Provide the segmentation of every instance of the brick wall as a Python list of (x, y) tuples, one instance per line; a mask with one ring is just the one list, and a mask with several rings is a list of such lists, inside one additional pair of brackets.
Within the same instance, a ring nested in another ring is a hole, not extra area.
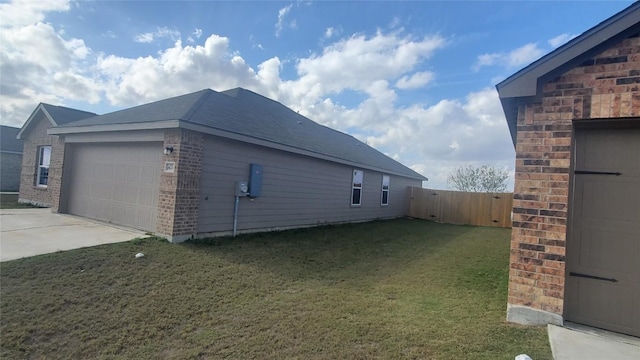
[(160, 191), (158, 206), (158, 214), (157, 233), (168, 237), (173, 241), (181, 241), (197, 233), (200, 186), (200, 178), (202, 163), (203, 138), (202, 134), (186, 130), (174, 129), (165, 131), (164, 147), (173, 147), (173, 152), (169, 155), (164, 155), (164, 162), (175, 162), (175, 172), (161, 172)]
[(523, 306), (562, 316), (565, 278), (565, 251), (569, 205), (571, 150), (574, 119), (597, 119), (619, 117), (640, 117), (640, 38), (634, 37), (624, 41), (544, 85), (541, 102), (522, 105), (518, 108), (516, 155), (516, 176), (513, 207), (514, 213), (510, 261), (509, 304)]
[[(20, 180), (19, 201), (22, 202), (35, 204), (41, 206), (51, 206), (52, 203), (49, 189), (51, 185), (44, 187), (36, 186), (37, 167), (36, 164), (38, 157), (38, 150), (39, 146), (52, 145), (52, 137), (46, 134), (46, 130), (52, 126), (48, 119), (41, 113), (34, 118), (30, 129), (26, 135), (23, 152), (22, 165)], [(52, 147), (51, 159), (54, 159), (57, 155)], [(50, 180), (51, 178), (51, 168), (50, 166)]]

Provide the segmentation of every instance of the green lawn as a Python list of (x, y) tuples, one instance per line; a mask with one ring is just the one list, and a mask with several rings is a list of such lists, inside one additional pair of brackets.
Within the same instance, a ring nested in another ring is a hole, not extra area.
[[(526, 327), (505, 323), (510, 229), (446, 225), (420, 220), (397, 220), (223, 238), (195, 244), (173, 245), (160, 240), (145, 239), (0, 263), (1, 310), (0, 315), (1, 346), (0, 359), (44, 358), (157, 359), (218, 358), (253, 359), (512, 359), (520, 353), (528, 353), (534, 360), (551, 359), (545, 327)], [(144, 252), (145, 258), (135, 259), (135, 253)]]
[(27, 204), (18, 203), (18, 194), (0, 194), (0, 209), (10, 209), (29, 208), (33, 208), (34, 206)]

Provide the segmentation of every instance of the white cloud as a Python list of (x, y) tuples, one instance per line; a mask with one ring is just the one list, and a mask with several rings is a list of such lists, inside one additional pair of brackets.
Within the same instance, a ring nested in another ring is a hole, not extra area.
[[(203, 31), (201, 30), (203, 29), (196, 28), (195, 29), (191, 34), (193, 36), (188, 36), (187, 39), (188, 42), (193, 43), (202, 36)], [(194, 37), (195, 35), (195, 39)]]
[(250, 34), (249, 39), (250, 43), (252, 44), (252, 48), (257, 48), (261, 50), (264, 50), (264, 48), (262, 44), (258, 42), (256, 42), (256, 40), (253, 34)]
[(548, 40), (549, 46), (550, 44), (552, 48), (556, 48), (566, 43), (577, 36), (578, 35), (565, 33), (557, 36), (553, 38)]
[(154, 38), (154, 34), (152, 33), (142, 33), (144, 34), (139, 34), (135, 36), (134, 40), (135, 42), (144, 43), (149, 43), (153, 42)]
[(389, 28), (393, 29), (398, 27), (400, 26), (402, 22), (401, 18), (396, 16), (396, 17), (393, 18), (389, 25)]
[(276, 30), (276, 34), (275, 32), (276, 37), (279, 37), (283, 28), (285, 25), (285, 18), (290, 11), (293, 6), (293, 4), (289, 4), (289, 5), (285, 7), (280, 9), (278, 13), (278, 20), (275, 26)]
[[(67, 40), (49, 24), (38, 22), (33, 24), (14, 26), (0, 29), (0, 41), (2, 48), (0, 55), (0, 72), (2, 76), (2, 85), (0, 95), (0, 117), (4, 123), (15, 125), (22, 123), (38, 102), (61, 103), (65, 100), (76, 100), (94, 103), (99, 101), (100, 97), (98, 88), (88, 69), (80, 68), (92, 53), (81, 39), (72, 38)], [(42, 49), (46, 49), (46, 56), (42, 56)]]
[(427, 187), (446, 188), (446, 176), (456, 167), (467, 163), (477, 165), (487, 164), (492, 166), (513, 168), (513, 159), (514, 153), (509, 134), (497, 93), (492, 87), (480, 91), (471, 93), (463, 100), (443, 100), (433, 105), (427, 106), (414, 105), (403, 109), (396, 109), (391, 119), (366, 138), (369, 144), (384, 151), (394, 149), (401, 161), (430, 178)]
[(515, 68), (527, 65), (541, 57), (545, 52), (545, 50), (538, 47), (537, 43), (529, 43), (521, 47), (513, 50), (507, 53), (502, 52), (500, 53), (491, 53), (479, 55), (476, 62), (473, 67), (474, 71), (478, 71), (481, 67), (498, 65), (510, 68)]
[(144, 43), (150, 43), (157, 39), (162, 38), (167, 38), (173, 41), (180, 39), (181, 33), (175, 29), (171, 29), (167, 27), (158, 27), (155, 32), (149, 32), (137, 35), (133, 38), (135, 42)]
[[(399, 105), (395, 89), (414, 89), (428, 84), (433, 78), (433, 73), (420, 70), (435, 52), (446, 45), (446, 40), (438, 35), (417, 38), (394, 31), (390, 33), (359, 34), (327, 44), (321, 52), (297, 59), (293, 64), (298, 75), (286, 80), (281, 75), (283, 61), (277, 57), (270, 58), (253, 67), (231, 47), (229, 38), (213, 34), (205, 39), (203, 45), (183, 44), (176, 30), (160, 27), (152, 36), (179, 37), (169, 46), (151, 56), (132, 58), (92, 51), (82, 40), (66, 37), (49, 24), (38, 23), (4, 28), (0, 34), (3, 50), (0, 55), (3, 78), (0, 100), (0, 115), (4, 124), (21, 125), (39, 101), (64, 105), (67, 101), (88, 102), (103, 102), (120, 107), (134, 105), (207, 88), (222, 90), (242, 86), (279, 101), (306, 116), (320, 123), (351, 134), (417, 170), (430, 178), (429, 187), (444, 187), (447, 173), (461, 163), (513, 166), (513, 148), (496, 91), (491, 88), (471, 93), (465, 99), (446, 99), (433, 104)], [(354, 92), (364, 99), (348, 106), (340, 103), (339, 95), (347, 92)], [(512, 52), (512, 61), (521, 61), (517, 52)], [(38, 56), (46, 48), (48, 56)]]
[(512, 67), (516, 67), (526, 65), (536, 60), (542, 56), (545, 51), (541, 49), (534, 43), (530, 43), (521, 47), (510, 52), (507, 59), (508, 66)]
[(419, 72), (415, 73), (410, 76), (404, 76), (397, 81), (396, 87), (400, 89), (413, 89), (423, 87), (434, 79), (435, 75), (433, 72), (426, 71), (424, 72)]
[(443, 38), (437, 35), (427, 36), (421, 39), (414, 39), (408, 36), (402, 36), (398, 33), (386, 34), (379, 32), (373, 36), (355, 35), (350, 38), (341, 40), (326, 46), (321, 54), (313, 54), (306, 58), (299, 59), (296, 65), (299, 79), (283, 84), (288, 91), (287, 95), (292, 97), (303, 107), (308, 107), (327, 94), (338, 94), (346, 89), (359, 91), (369, 94), (370, 85), (378, 80), (394, 80), (405, 74), (414, 70), (416, 66), (427, 59), (438, 49), (444, 46), (446, 42)]
[(100, 56), (94, 68), (101, 76), (104, 81), (106, 95), (111, 104), (122, 105), (131, 105), (146, 101), (172, 96), (210, 87), (220, 90), (235, 87), (240, 85), (253, 88), (257, 87), (259, 76), (241, 57), (233, 54), (228, 47), (230, 39), (213, 34), (206, 39), (204, 45), (194, 45), (183, 46), (182, 41), (177, 41), (174, 46), (160, 52), (156, 57), (150, 56), (133, 59), (120, 57), (114, 55)]
[(332, 27), (328, 27), (325, 32), (325, 38), (329, 38), (333, 37), (336, 32), (336, 29)]
[(23, 0), (14, 0), (8, 3), (4, 3), (0, 4), (0, 12), (2, 15), (1, 27), (6, 27), (26, 25), (31, 25), (43, 21), (47, 12), (58, 11), (67, 11), (70, 7), (70, 0), (49, 0), (45, 1)]

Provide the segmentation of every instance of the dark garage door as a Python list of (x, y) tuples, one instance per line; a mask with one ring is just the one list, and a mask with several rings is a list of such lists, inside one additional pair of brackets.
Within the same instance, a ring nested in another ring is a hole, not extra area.
[(572, 321), (640, 337), (640, 129), (576, 130), (574, 190), (571, 227), (567, 244), (567, 262), (566, 319)]
[(162, 144), (158, 143), (135, 144), (131, 143), (119, 143), (117, 144), (78, 144), (71, 147), (69, 156), (70, 166), (64, 168), (70, 170), (69, 183), (65, 188), (68, 213), (148, 231), (155, 231), (157, 214), (157, 207), (162, 156)]

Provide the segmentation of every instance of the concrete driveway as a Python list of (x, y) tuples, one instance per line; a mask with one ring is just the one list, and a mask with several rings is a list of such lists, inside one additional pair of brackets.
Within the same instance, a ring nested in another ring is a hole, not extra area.
[(51, 213), (50, 209), (37, 209), (0, 209), (0, 261), (6, 261), (43, 254), (105, 244), (127, 241), (137, 237), (145, 236), (144, 232), (136, 230), (114, 226), (71, 215)]

